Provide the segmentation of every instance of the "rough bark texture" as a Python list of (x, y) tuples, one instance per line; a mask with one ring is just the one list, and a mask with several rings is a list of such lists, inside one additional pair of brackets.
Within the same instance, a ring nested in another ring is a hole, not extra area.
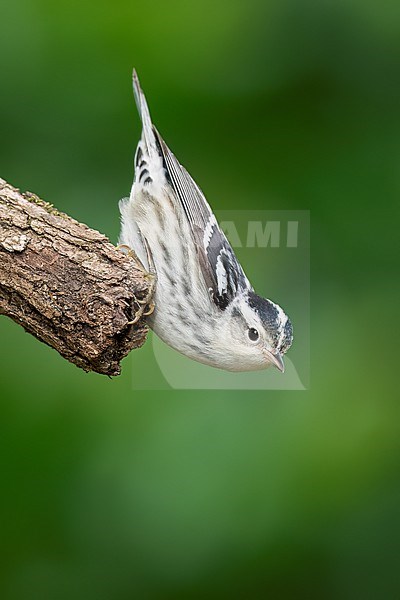
[(141, 305), (136, 301), (143, 299), (149, 291), (149, 281), (137, 267), (135, 261), (118, 250), (101, 234), (61, 213), (32, 193), (21, 193), (0, 178), (0, 313), (11, 318), (36, 337), (58, 351), (62, 356), (83, 369), (109, 375), (119, 375), (120, 361), (131, 349), (140, 347), (146, 339), (147, 328), (142, 319), (130, 325)]

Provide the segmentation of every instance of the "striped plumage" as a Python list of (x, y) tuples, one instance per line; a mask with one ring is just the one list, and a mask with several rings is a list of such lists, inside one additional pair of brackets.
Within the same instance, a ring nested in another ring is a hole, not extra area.
[(142, 136), (135, 154), (135, 177), (129, 199), (122, 200), (120, 204), (122, 219), (120, 241), (134, 250), (145, 267), (149, 266), (143, 241), (144, 237), (150, 249), (157, 275), (154, 303), (156, 308), (147, 321), (158, 336), (173, 348), (194, 359), (212, 366), (236, 371), (261, 369), (273, 364), (283, 371), (282, 355), (292, 343), (292, 328), (288, 318), (279, 306), (256, 295), (201, 190), (171, 152), (152, 123), (146, 101), (135, 72), (133, 80), (136, 103), (143, 124)]

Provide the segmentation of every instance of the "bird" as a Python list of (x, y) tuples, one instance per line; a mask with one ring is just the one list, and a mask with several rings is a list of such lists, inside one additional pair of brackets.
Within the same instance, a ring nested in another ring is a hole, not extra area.
[(133, 253), (143, 271), (151, 277), (154, 284), (153, 304), (145, 313), (143, 305), (140, 315), (144, 314), (151, 329), (167, 344), (185, 356), (209, 366), (229, 371), (254, 371), (274, 366), (284, 373), (283, 356), (291, 346), (293, 339), (293, 328), (290, 320), (282, 308), (273, 301), (257, 295), (247, 277), (202, 191), (169, 148), (152, 122), (147, 102), (135, 70), (133, 70), (133, 91), (142, 126), (142, 132), (134, 157), (134, 178), (130, 196), (120, 201), (121, 225), (119, 244)]

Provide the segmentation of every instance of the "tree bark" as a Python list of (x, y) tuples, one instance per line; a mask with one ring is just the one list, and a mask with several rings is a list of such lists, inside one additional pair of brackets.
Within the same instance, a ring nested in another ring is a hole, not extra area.
[(110, 375), (119, 375), (120, 361), (131, 349), (140, 347), (146, 339), (147, 327), (142, 317), (134, 324), (130, 324), (143, 310), (142, 300), (148, 297), (151, 287), (149, 278), (145, 276), (133, 258), (119, 251), (105, 236), (62, 213), (30, 192), (22, 193), (0, 178), (0, 314), (8, 316), (37, 338), (55, 349), (66, 359), (85, 370)]

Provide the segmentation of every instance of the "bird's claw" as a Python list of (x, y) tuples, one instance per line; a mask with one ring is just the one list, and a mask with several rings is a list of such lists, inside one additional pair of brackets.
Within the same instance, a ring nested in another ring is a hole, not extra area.
[(145, 239), (145, 246), (149, 267), (149, 271), (146, 269), (134, 250), (124, 243), (117, 246), (117, 249), (123, 251), (128, 256), (134, 259), (137, 264), (138, 268), (142, 273), (144, 278), (149, 281), (149, 288), (147, 294), (143, 299), (138, 299), (133, 293), (134, 300), (139, 306), (139, 308), (135, 315), (135, 318), (127, 323), (129, 325), (133, 325), (139, 321), (143, 317), (149, 316), (154, 312), (155, 306), (154, 302), (152, 299), (157, 278), (153, 258), (149, 247)]
[(141, 305), (135, 315), (135, 318), (127, 323), (127, 325), (133, 325), (139, 321), (142, 317), (146, 317), (150, 315), (154, 312), (155, 306), (154, 301), (150, 300), (151, 294), (148, 294), (144, 300), (139, 300), (135, 298), (135, 302)]
[(127, 245), (125, 244), (120, 244), (117, 246), (117, 250), (121, 251), (122, 253), (131, 258), (133, 258), (137, 265), (137, 267), (143, 274), (147, 276), (148, 272), (145, 268), (142, 262), (135, 251)]
[(154, 301), (150, 301), (150, 303), (148, 305), (148, 310), (142, 314), (144, 315), (142, 316), (147, 316), (151, 315), (154, 311), (155, 307), (155, 305)]

